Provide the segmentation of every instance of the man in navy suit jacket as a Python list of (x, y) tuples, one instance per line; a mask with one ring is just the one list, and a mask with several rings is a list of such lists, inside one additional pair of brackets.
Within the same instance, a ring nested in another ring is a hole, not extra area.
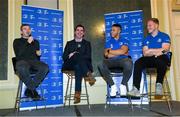
[(75, 104), (80, 102), (81, 88), (82, 79), (84, 76), (86, 80), (89, 81), (89, 84), (92, 85), (94, 84), (96, 80), (92, 77), (93, 67), (92, 69), (91, 56), (91, 46), (90, 42), (84, 39), (85, 30), (84, 26), (80, 25), (77, 25), (75, 28), (75, 39), (72, 40), (67, 42), (63, 55), (63, 59), (64, 63), (61, 71), (72, 70), (75, 72), (75, 94), (74, 98), (75, 100), (74, 102)]

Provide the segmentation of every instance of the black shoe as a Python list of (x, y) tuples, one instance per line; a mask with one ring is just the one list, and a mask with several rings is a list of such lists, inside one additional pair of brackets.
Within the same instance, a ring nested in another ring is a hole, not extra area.
[(116, 98), (116, 96), (110, 96), (110, 98)]
[(125, 95), (123, 95), (119, 97), (123, 98), (127, 98), (129, 97)]
[(33, 91), (29, 89), (26, 89), (25, 92), (25, 96), (29, 98), (31, 98), (35, 101), (37, 101), (41, 99), (40, 95), (38, 94), (36, 90), (33, 90)]
[(24, 95), (25, 93), (25, 96), (29, 98), (33, 98), (34, 96), (32, 90), (28, 89), (26, 89)]
[(36, 90), (34, 90), (32, 91), (33, 95), (33, 100), (37, 100), (36, 101), (41, 99), (41, 97)]

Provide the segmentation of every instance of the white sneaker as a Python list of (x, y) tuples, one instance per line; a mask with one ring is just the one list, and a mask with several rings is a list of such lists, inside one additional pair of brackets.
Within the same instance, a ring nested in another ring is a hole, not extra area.
[(122, 96), (126, 96), (127, 94), (127, 89), (125, 85), (121, 84), (119, 88), (120, 88), (120, 95)]
[(133, 89), (127, 93), (129, 96), (140, 97), (140, 91), (134, 86), (133, 85)]
[(161, 83), (156, 83), (156, 92), (155, 90), (156, 95), (162, 95), (163, 94), (163, 90), (162, 85)]
[(115, 97), (117, 92), (117, 88), (115, 84), (111, 86), (111, 90), (110, 95), (111, 97)]

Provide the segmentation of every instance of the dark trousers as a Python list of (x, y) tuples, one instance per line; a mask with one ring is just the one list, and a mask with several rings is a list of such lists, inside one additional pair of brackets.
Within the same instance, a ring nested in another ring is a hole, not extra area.
[[(33, 90), (35, 90), (40, 84), (44, 79), (46, 76), (49, 70), (48, 65), (40, 61), (36, 60), (19, 60), (21, 61), (17, 61), (16, 66), (16, 72), (22, 82), (26, 85), (28, 89)], [(32, 71), (35, 71), (35, 75), (32, 79), (31, 75)]]
[(140, 87), (140, 85), (142, 73), (145, 68), (156, 68), (157, 70), (157, 78), (156, 83), (163, 83), (163, 79), (165, 75), (167, 68), (168, 63), (169, 61), (169, 57), (168, 59), (167, 55), (162, 55), (158, 57), (153, 56), (151, 57), (142, 57), (136, 61), (134, 67), (133, 80), (133, 84), (138, 90)]
[(63, 67), (62, 69), (65, 70), (73, 70), (75, 73), (75, 91), (81, 91), (82, 79), (82, 78), (88, 74), (86, 73), (90, 71), (88, 65), (88, 61), (81, 57), (81, 55), (77, 54), (76, 54), (71, 57), (71, 58), (64, 62)]
[(129, 58), (126, 58), (122, 59), (105, 59), (102, 64), (101, 64), (98, 66), (100, 73), (104, 79), (107, 83), (108, 84), (111, 86), (114, 85), (114, 82), (111, 75), (109, 74), (111, 73), (110, 69), (116, 68), (116, 69), (120, 68), (118, 69), (122, 69), (123, 75), (123, 79), (121, 83), (121, 84), (126, 85), (127, 85), (127, 83), (129, 80), (131, 76), (133, 67), (133, 63), (131, 59)]

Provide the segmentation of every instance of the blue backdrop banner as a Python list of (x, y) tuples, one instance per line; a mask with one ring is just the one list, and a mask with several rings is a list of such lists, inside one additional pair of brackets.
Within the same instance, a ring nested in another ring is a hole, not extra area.
[[(38, 91), (41, 95), (42, 96), (40, 89), (41, 89), (46, 100), (47, 101), (41, 101), (33, 102), (35, 101), (25, 102), (21, 103), (20, 108), (22, 110), (34, 108), (36, 104), (40, 107), (42, 108), (46, 106), (49, 107), (59, 106), (63, 104), (63, 75), (61, 72), (62, 61), (63, 45), (63, 11), (56, 10), (43, 8), (39, 8), (30, 6), (22, 6), (22, 23), (30, 24), (32, 31), (32, 37), (40, 41), (40, 48), (42, 56), (41, 57), (41, 61), (42, 61), (49, 65), (50, 70), (47, 76), (40, 87), (37, 89)], [(22, 89), (22, 97), (23, 95), (24, 89), (23, 91)]]
[[(141, 10), (137, 10), (139, 11), (134, 11), (115, 13), (105, 14), (105, 24), (106, 38), (106, 42), (108, 42), (111, 38), (111, 26), (116, 23), (120, 24), (122, 27), (122, 29), (121, 36), (129, 40), (129, 53), (131, 56), (134, 63), (138, 58), (140, 58), (142, 55), (142, 47), (144, 35), (143, 17), (143, 11)], [(113, 103), (126, 103), (129, 101), (125, 98), (122, 98), (117, 96), (117, 98), (112, 98), (111, 101)], [(118, 88), (121, 82), (122, 78), (118, 77), (114, 77), (113, 79)], [(129, 89), (133, 88), (132, 87), (132, 76), (131, 79), (129, 81)], [(147, 92), (147, 81), (146, 83), (145, 81), (145, 90), (143, 91)], [(135, 100), (132, 102), (138, 102), (139, 104), (139, 100)], [(142, 75), (145, 80), (146, 81), (144, 73), (143, 75)], [(146, 100), (145, 98), (144, 102), (148, 102), (147, 98)], [(144, 80), (142, 80), (141, 85), (142, 85)], [(142, 91), (142, 86), (141, 89)], [(108, 90), (110, 90), (109, 88)], [(119, 90), (121, 90), (120, 88)]]

